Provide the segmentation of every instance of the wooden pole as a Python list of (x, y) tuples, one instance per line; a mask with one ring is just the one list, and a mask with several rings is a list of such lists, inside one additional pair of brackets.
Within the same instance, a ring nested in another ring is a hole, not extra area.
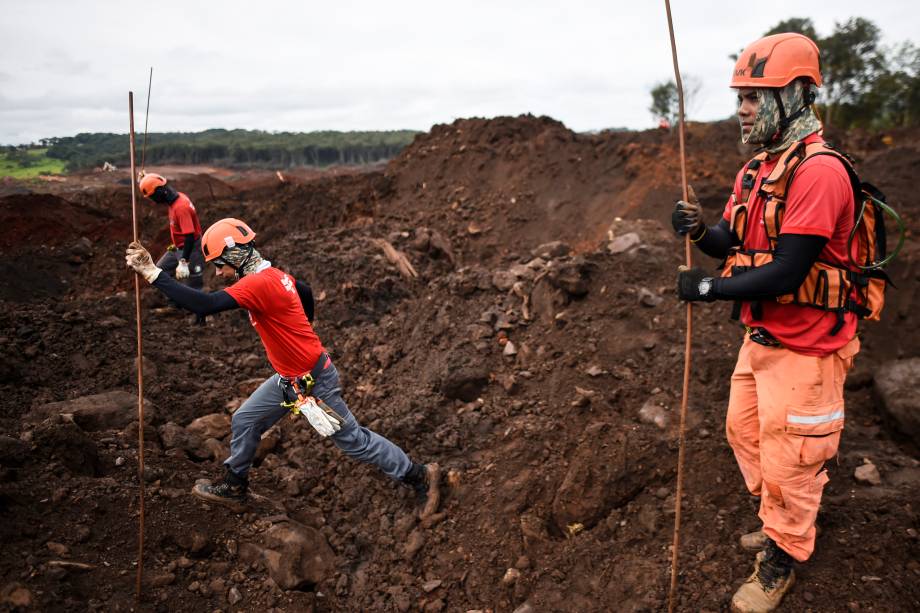
[[(673, 613), (676, 607), (681, 517), (685, 452), (685, 435), (688, 404), (691, 357), (692, 321), (692, 302), (686, 304), (686, 327), (684, 361), (683, 383), (679, 426), (677, 480), (675, 499), (675, 513), (671, 565), (671, 578), (668, 601), (668, 612)], [(684, 98), (681, 77), (678, 62), (673, 24), (669, 0), (665, 0), (673, 64), (678, 97), (678, 123), (681, 181), (683, 200), (688, 202), (688, 185), (686, 168)], [(685, 261), (688, 268), (693, 266), (689, 233), (685, 237)]]
[[(144, 474), (144, 423), (143, 364), (142, 331), (140, 285), (140, 275), (135, 273), (136, 328), (137, 332), (137, 376), (138, 398), (138, 453), (139, 513), (138, 544), (136, 581), (136, 599), (139, 604), (141, 598), (143, 567), (145, 515), (144, 501), (145, 497), (144, 487), (145, 483)], [(129, 112), (129, 133), (131, 176), (131, 194), (133, 233), (133, 240), (138, 242), (138, 230), (137, 199), (136, 192), (137, 182), (135, 152), (135, 139), (133, 101), (133, 92), (129, 92), (128, 96)]]

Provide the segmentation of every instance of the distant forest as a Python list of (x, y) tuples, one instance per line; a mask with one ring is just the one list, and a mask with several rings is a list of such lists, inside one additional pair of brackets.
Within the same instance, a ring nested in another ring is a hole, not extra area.
[[(147, 136), (146, 163), (155, 165), (176, 164), (203, 164), (235, 168), (287, 168), (300, 166), (361, 165), (387, 160), (395, 156), (410, 143), (418, 132), (409, 130), (354, 132), (323, 131), (304, 133), (212, 129), (196, 133), (152, 133)], [(124, 134), (100, 133), (82, 133), (72, 137), (49, 138), (40, 140), (42, 147), (47, 147), (47, 157), (63, 161), (69, 171), (101, 166), (106, 161), (121, 167), (129, 165), (129, 137)], [(136, 135), (137, 161), (141, 159), (143, 135)]]

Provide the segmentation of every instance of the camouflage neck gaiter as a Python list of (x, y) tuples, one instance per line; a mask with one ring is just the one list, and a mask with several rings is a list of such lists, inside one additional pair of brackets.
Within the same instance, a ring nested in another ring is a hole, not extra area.
[[(773, 89), (757, 88), (756, 92), (759, 104), (752, 128), (747, 137), (742, 136), (742, 142), (761, 145), (761, 149), (771, 153), (783, 151), (793, 143), (821, 129), (821, 124), (811, 108), (808, 108), (794, 119), (781, 131), (780, 109)], [(803, 107), (806, 91), (813, 86), (798, 79), (778, 90), (786, 116), (790, 116)]]
[[(251, 254), (248, 258), (249, 252), (249, 248), (244, 245), (238, 245), (227, 249), (221, 254), (221, 258), (230, 265), (237, 269), (237, 276), (241, 277), (247, 274), (251, 274), (271, 265), (269, 261), (263, 259), (258, 251), (253, 246)], [(245, 262), (241, 271), (238, 267)]]

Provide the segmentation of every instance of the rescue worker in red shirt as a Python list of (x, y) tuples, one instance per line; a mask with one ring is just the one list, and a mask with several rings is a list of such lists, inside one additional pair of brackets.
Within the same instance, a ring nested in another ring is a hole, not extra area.
[(126, 264), (181, 307), (203, 316), (237, 308), (247, 309), (251, 323), (259, 334), (275, 374), (267, 378), (232, 416), (230, 454), (226, 460), (224, 478), (215, 483), (197, 483), (192, 492), (196, 497), (241, 511), (247, 498), (248, 474), (262, 434), (293, 409), (303, 414), (321, 437), (329, 437), (347, 455), (361, 461), (373, 464), (390, 477), (412, 487), (425, 501), (419, 517), (424, 518), (436, 513), (439, 502), (440, 469), (437, 463), (422, 464), (412, 461), (403, 450), (389, 440), (359, 424), (342, 398), (338, 372), (313, 329), (314, 302), (310, 286), (275, 267), (255, 249), (255, 234), (248, 225), (238, 219), (228, 218), (214, 223), (205, 233), (202, 240), (204, 258), (216, 266), (218, 277), (235, 281), (225, 290), (207, 293), (181, 285), (154, 264), (150, 255), (139, 242), (130, 243), (126, 253)]
[(168, 209), (169, 227), (172, 243), (156, 265), (170, 276), (183, 281), (190, 287), (200, 290), (203, 286), (203, 276), (204, 262), (201, 251), (201, 225), (195, 208), (187, 195), (174, 189), (163, 176), (151, 173), (143, 175), (140, 181), (140, 191), (146, 197), (157, 203), (167, 205)]
[[(778, 165), (809, 143), (823, 143), (820, 121), (811, 107), (821, 82), (818, 46), (804, 35), (787, 33), (765, 37), (746, 48), (738, 59), (730, 86), (737, 90), (742, 142), (756, 144), (764, 156), (754, 159), (738, 173), (732, 193), (718, 224), (707, 226), (695, 196), (677, 203), (672, 218), (673, 227), (711, 257), (729, 258), (720, 278), (699, 268), (681, 271), (678, 277), (678, 297), (688, 301), (736, 300), (746, 332), (732, 377), (726, 423), (726, 433), (748, 490), (760, 499), (762, 530), (742, 537), (742, 547), (760, 550), (755, 559), (754, 572), (732, 597), (732, 610), (747, 613), (774, 611), (794, 581), (794, 562), (804, 563), (813, 553), (816, 535), (815, 521), (828, 475), (823, 464), (836, 455), (844, 421), (843, 382), (859, 348), (855, 313), (845, 308), (828, 308), (820, 297), (811, 305), (796, 292), (814, 282), (813, 270), (823, 262), (844, 277), (849, 269), (847, 240), (854, 223), (854, 189), (842, 159), (830, 154), (804, 158), (787, 182), (784, 212), (769, 208), (767, 195), (774, 187)], [(748, 266), (736, 266), (745, 257), (751, 258)]]

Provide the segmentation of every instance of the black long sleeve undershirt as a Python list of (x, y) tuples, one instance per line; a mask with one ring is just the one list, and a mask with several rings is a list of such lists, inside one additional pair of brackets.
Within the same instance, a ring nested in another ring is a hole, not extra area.
[(715, 258), (721, 259), (725, 258), (728, 253), (730, 248), (735, 244), (735, 238), (730, 228), (730, 223), (723, 218), (719, 223), (713, 226), (708, 226), (702, 237), (694, 244), (705, 254)]
[(209, 315), (228, 310), (239, 308), (239, 305), (233, 297), (225, 291), (221, 290), (216, 292), (210, 293), (187, 287), (166, 274), (160, 273), (152, 284), (152, 285), (181, 307), (201, 316)]
[(717, 298), (726, 299), (756, 300), (773, 298), (796, 291), (804, 281), (810, 269), (818, 257), (829, 239), (815, 235), (781, 234), (778, 239), (772, 262), (731, 277), (714, 279), (712, 291)]
[[(240, 308), (240, 306), (232, 296), (223, 290), (211, 293), (201, 291), (185, 286), (166, 274), (159, 274), (152, 285), (181, 307), (199, 315), (209, 315), (228, 310)], [(297, 280), (295, 286), (308, 320), (312, 323), (315, 315), (315, 305), (311, 287), (307, 283)]]
[(188, 263), (195, 243), (193, 232), (188, 234), (184, 235), (184, 242), (182, 251), (181, 258)]

